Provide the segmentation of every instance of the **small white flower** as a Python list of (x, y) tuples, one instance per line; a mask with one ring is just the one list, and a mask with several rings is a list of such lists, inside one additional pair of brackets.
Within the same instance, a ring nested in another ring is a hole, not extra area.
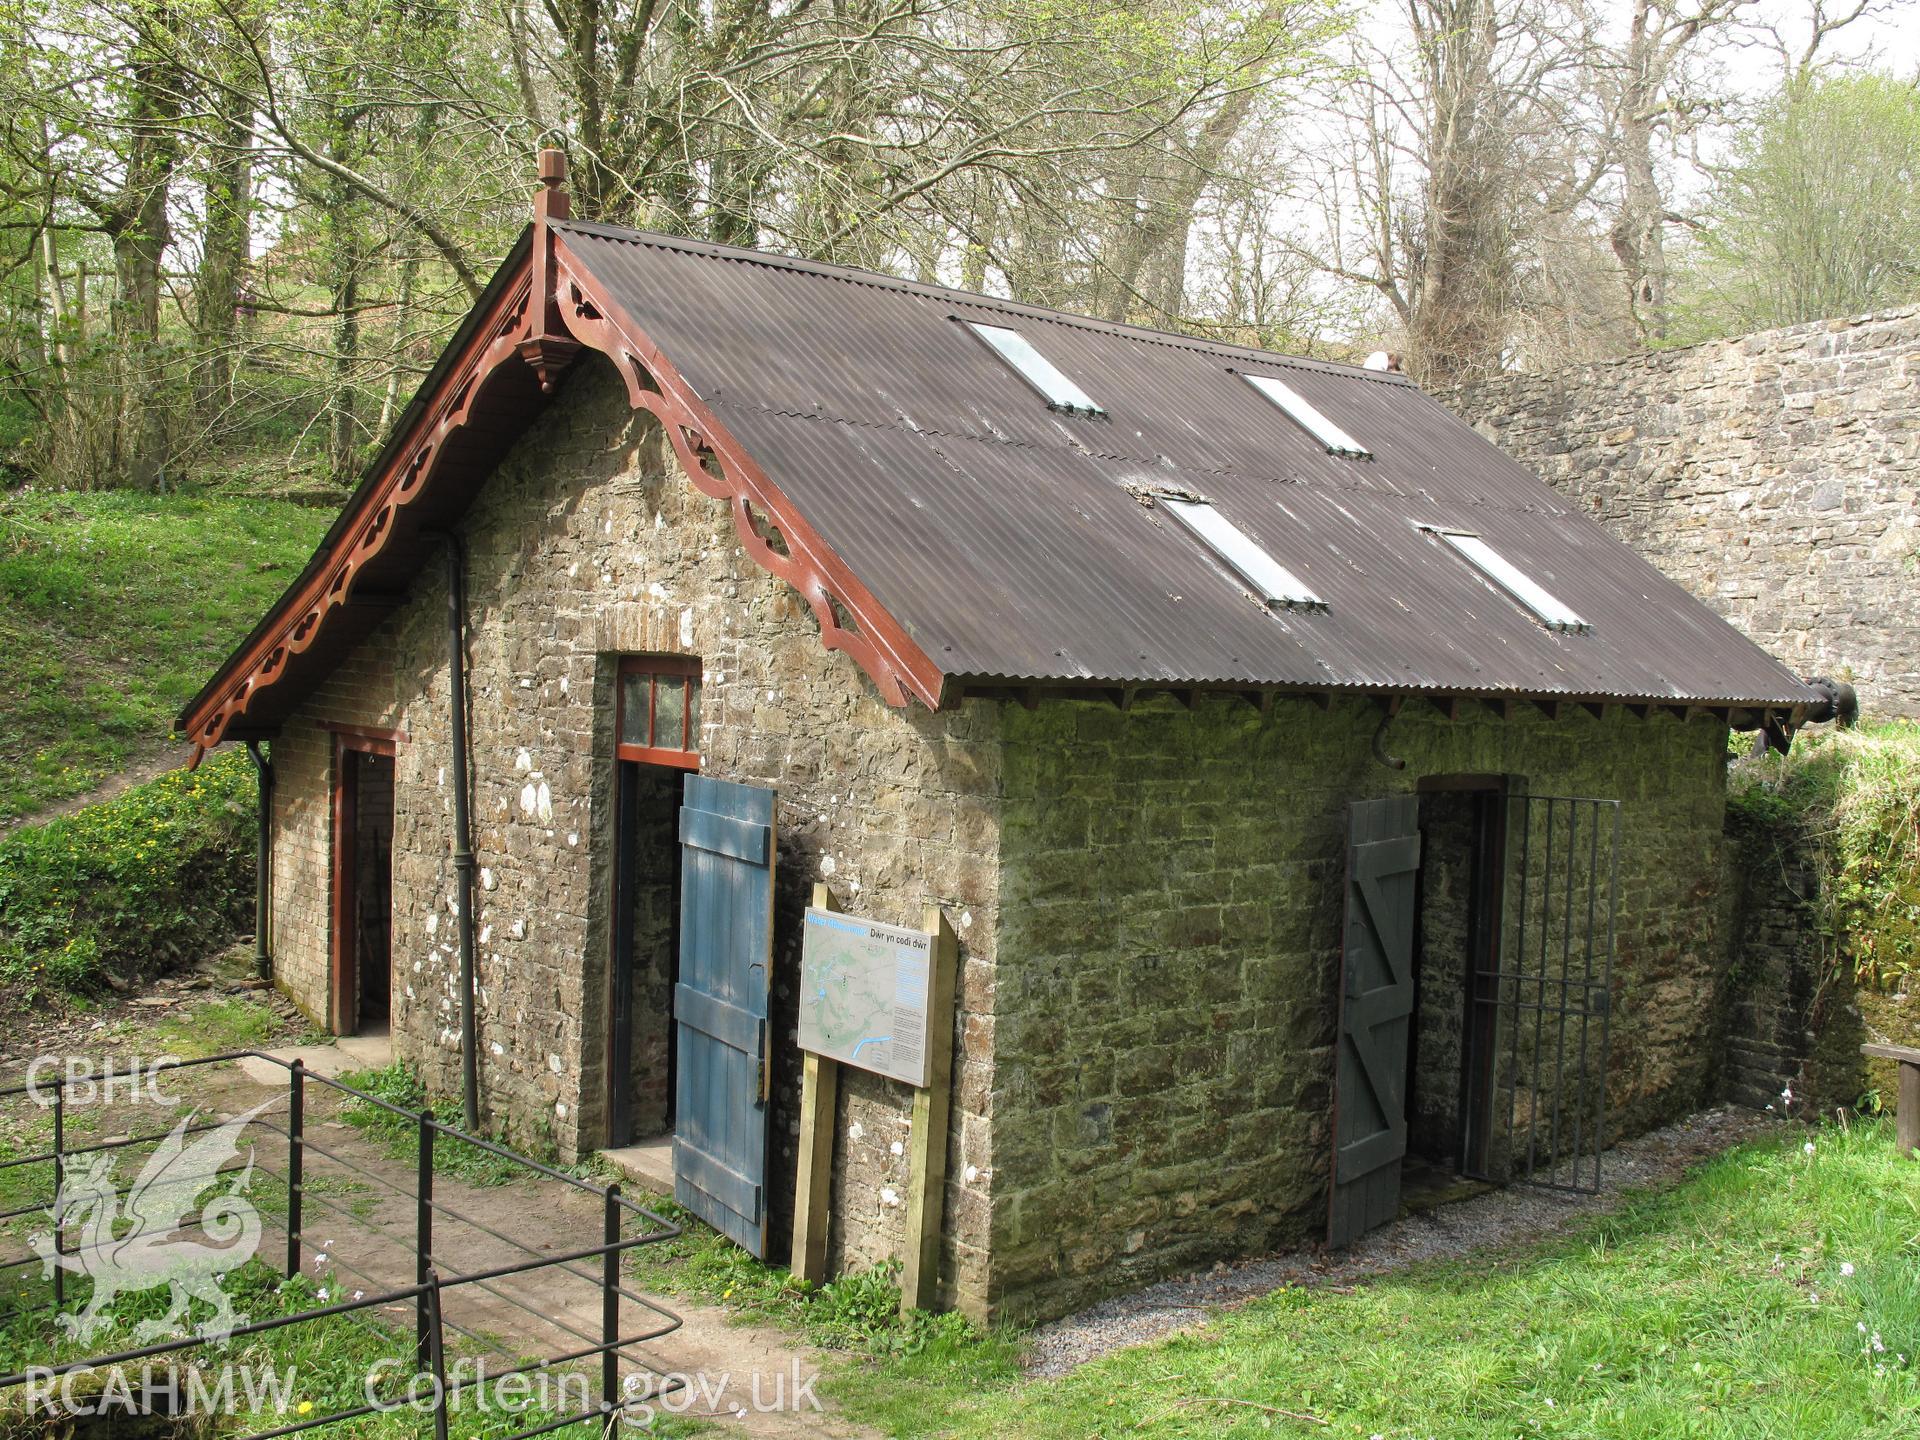
[(1793, 1101), (1793, 1094), (1789, 1083), (1781, 1092), (1781, 1098), (1786, 1104), (1791, 1105)]
[(330, 1257), (324, 1254), (315, 1255), (314, 1264), (316, 1270), (323, 1268), (328, 1262)]
[(1808, 1141), (1803, 1145), (1803, 1152), (1807, 1155), (1811, 1156), (1815, 1153), (1816, 1149), (1814, 1142)]
[(1844, 1277), (1851, 1277), (1855, 1272), (1855, 1266), (1850, 1262), (1843, 1262), (1840, 1267), (1840, 1274)]
[(329, 1290), (325, 1287), (321, 1287), (317, 1292), (317, 1298), (323, 1302), (327, 1301), (329, 1297)]
[(1556, 1402), (1552, 1397), (1547, 1397), (1544, 1402), (1548, 1408), (1552, 1408), (1556, 1406)]
[(364, 1297), (364, 1290), (355, 1289), (352, 1297), (355, 1302), (361, 1301)]

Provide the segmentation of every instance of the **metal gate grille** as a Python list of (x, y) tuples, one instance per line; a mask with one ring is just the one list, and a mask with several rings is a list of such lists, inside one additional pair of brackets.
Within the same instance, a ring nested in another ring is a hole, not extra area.
[(1475, 971), (1472, 1083), (1486, 1130), (1469, 1167), (1484, 1178), (1588, 1193), (1598, 1190), (1605, 1129), (1611, 971), (1616, 919), (1620, 805), (1613, 800), (1513, 795), (1505, 801), (1504, 873), (1500, 884), (1498, 941), (1490, 954), (1495, 968)]

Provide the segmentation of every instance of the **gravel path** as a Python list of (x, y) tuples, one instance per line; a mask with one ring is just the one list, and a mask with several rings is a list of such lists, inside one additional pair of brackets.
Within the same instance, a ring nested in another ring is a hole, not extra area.
[(1209, 1309), (1239, 1305), (1287, 1285), (1344, 1285), (1434, 1259), (1527, 1242), (1558, 1232), (1579, 1219), (1619, 1207), (1627, 1192), (1673, 1182), (1691, 1165), (1784, 1123), (1772, 1116), (1741, 1108), (1717, 1108), (1617, 1145), (1605, 1154), (1602, 1189), (1598, 1195), (1571, 1195), (1515, 1186), (1409, 1216), (1373, 1232), (1345, 1251), (1329, 1254), (1307, 1249), (1235, 1264), (1219, 1263), (1210, 1271), (1166, 1280), (1040, 1327), (1032, 1334), (1026, 1367), (1032, 1377), (1055, 1377), (1108, 1353), (1204, 1325)]

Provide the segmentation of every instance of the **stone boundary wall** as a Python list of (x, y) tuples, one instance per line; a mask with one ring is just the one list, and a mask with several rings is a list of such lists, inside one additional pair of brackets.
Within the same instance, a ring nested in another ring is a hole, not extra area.
[[(1845, 936), (1835, 936), (1820, 837), (1802, 822), (1761, 820), (1731, 807), (1727, 826), (1729, 973), (1723, 1004), (1720, 1092), (1724, 1099), (1758, 1108), (1787, 1108), (1802, 1117), (1854, 1110), (1865, 1095), (1878, 1090), (1883, 1105), (1892, 1105), (1896, 1077), (1891, 1061), (1866, 1061), (1859, 1049), (1865, 1041), (1920, 1046), (1920, 992), (1903, 987), (1883, 989), (1856, 984), (1843, 952)], [(1793, 1099), (1789, 1108), (1783, 1093), (1791, 1086)]]
[(1797, 672), (1854, 678), (1869, 716), (1920, 715), (1920, 416), (1920, 308), (1810, 324), (1539, 375), (1510, 375), (1437, 397)]

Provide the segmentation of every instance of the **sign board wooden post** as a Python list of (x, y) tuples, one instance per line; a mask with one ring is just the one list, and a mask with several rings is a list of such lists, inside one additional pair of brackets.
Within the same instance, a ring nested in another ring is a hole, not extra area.
[(901, 1284), (901, 1309), (930, 1309), (936, 1301), (939, 1277), (951, 1098), (953, 1021), (957, 962), (957, 937), (937, 905), (928, 905), (922, 923), (933, 940), (927, 1041), (931, 1060), (929, 1084), (915, 1092), (911, 1134), (911, 1177), (906, 1230), (906, 1252)]
[[(796, 1198), (791, 1264), (795, 1275), (816, 1285), (826, 1280), (826, 1250), (831, 1198), (831, 1165), (834, 1143), (839, 1061), (812, 1053), (804, 1054)], [(814, 885), (812, 906), (820, 911), (836, 908), (826, 884)]]
[(913, 1085), (910, 1178), (902, 1284), (902, 1308), (930, 1308), (937, 1296), (950, 1110), (957, 937), (936, 904), (925, 907), (922, 931), (839, 916), (825, 885), (815, 885), (803, 951), (800, 1033), (805, 1053), (792, 1254), (793, 1273), (812, 1283), (825, 1282), (839, 1068), (845, 1062)]

